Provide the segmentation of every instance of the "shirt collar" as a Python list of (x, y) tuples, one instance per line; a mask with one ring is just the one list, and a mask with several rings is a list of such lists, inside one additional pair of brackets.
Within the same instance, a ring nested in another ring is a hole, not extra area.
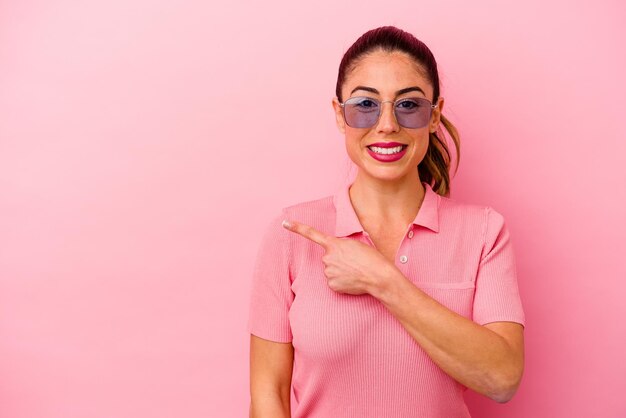
[[(353, 208), (349, 195), (349, 188), (353, 183), (347, 183), (340, 187), (333, 196), (333, 201), (336, 211), (335, 237), (345, 237), (357, 232), (363, 232), (364, 230)], [(428, 183), (422, 181), (425, 191), (425, 195), (420, 208), (412, 224), (423, 226), (435, 232), (439, 232), (438, 211), (441, 196), (434, 192)]]

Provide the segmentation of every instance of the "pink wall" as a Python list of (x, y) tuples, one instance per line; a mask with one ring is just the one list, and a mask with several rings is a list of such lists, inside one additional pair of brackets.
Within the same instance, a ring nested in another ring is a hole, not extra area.
[(406, 2), (402, 5), (357, 1), (313, 3), (224, 2), (217, 7), (208, 2), (23, 0), (0, 2), (0, 416), (13, 418), (146, 417), (236, 417), (248, 415), (249, 336), (245, 331), (252, 264), (263, 227), (281, 206), (329, 195), (348, 173), (348, 159), (331, 111), (336, 73), (343, 51), (365, 30), (389, 23), (413, 32), (430, 46), (439, 62), (447, 113), (462, 133), (461, 166), (453, 184), (453, 198), (493, 206), (506, 216), (517, 251), (520, 287), (527, 317), (525, 374), (517, 396), (507, 404), (497, 404), (472, 392), (466, 397), (474, 417), (626, 417), (626, 325), (626, 272), (623, 248), (626, 226), (624, 104), (626, 93), (624, 4), (618, 1), (486, 2)]

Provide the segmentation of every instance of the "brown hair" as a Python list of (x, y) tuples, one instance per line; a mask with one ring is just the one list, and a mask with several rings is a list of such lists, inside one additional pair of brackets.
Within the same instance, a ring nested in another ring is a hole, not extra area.
[[(341, 90), (346, 78), (354, 69), (362, 59), (373, 52), (380, 50), (387, 52), (401, 51), (407, 54), (415, 60), (418, 68), (430, 82), (433, 88), (433, 104), (439, 100), (440, 86), (436, 60), (428, 47), (421, 41), (409, 33), (393, 26), (383, 26), (368, 31), (356, 40), (345, 53), (340, 63), (336, 87), (336, 94), (339, 101), (343, 102)], [(450, 168), (451, 158), (449, 150), (444, 140), (444, 135), (441, 125), (437, 131), (429, 134), (429, 145), (425, 157), (418, 166), (419, 179), (428, 183), (437, 194), (444, 196), (449, 196), (450, 190)], [(458, 168), (460, 157), (460, 140), (458, 131), (450, 121), (441, 113), (441, 123), (453, 140), (456, 150), (457, 158), (455, 172)]]

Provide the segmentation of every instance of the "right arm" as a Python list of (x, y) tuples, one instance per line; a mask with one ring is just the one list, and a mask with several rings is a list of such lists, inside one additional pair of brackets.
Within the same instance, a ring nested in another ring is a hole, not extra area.
[(251, 396), (250, 411), (250, 418), (290, 418), (290, 397), (293, 362), (293, 343), (281, 343), (263, 339), (250, 333), (250, 392)]

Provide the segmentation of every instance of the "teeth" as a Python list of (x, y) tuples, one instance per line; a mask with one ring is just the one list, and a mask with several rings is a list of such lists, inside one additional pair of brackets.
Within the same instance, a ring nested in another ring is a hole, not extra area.
[(392, 148), (383, 148), (371, 146), (369, 148), (373, 151), (378, 154), (382, 154), (386, 155), (393, 154), (397, 153), (401, 151), (403, 147), (401, 146), (396, 147)]

